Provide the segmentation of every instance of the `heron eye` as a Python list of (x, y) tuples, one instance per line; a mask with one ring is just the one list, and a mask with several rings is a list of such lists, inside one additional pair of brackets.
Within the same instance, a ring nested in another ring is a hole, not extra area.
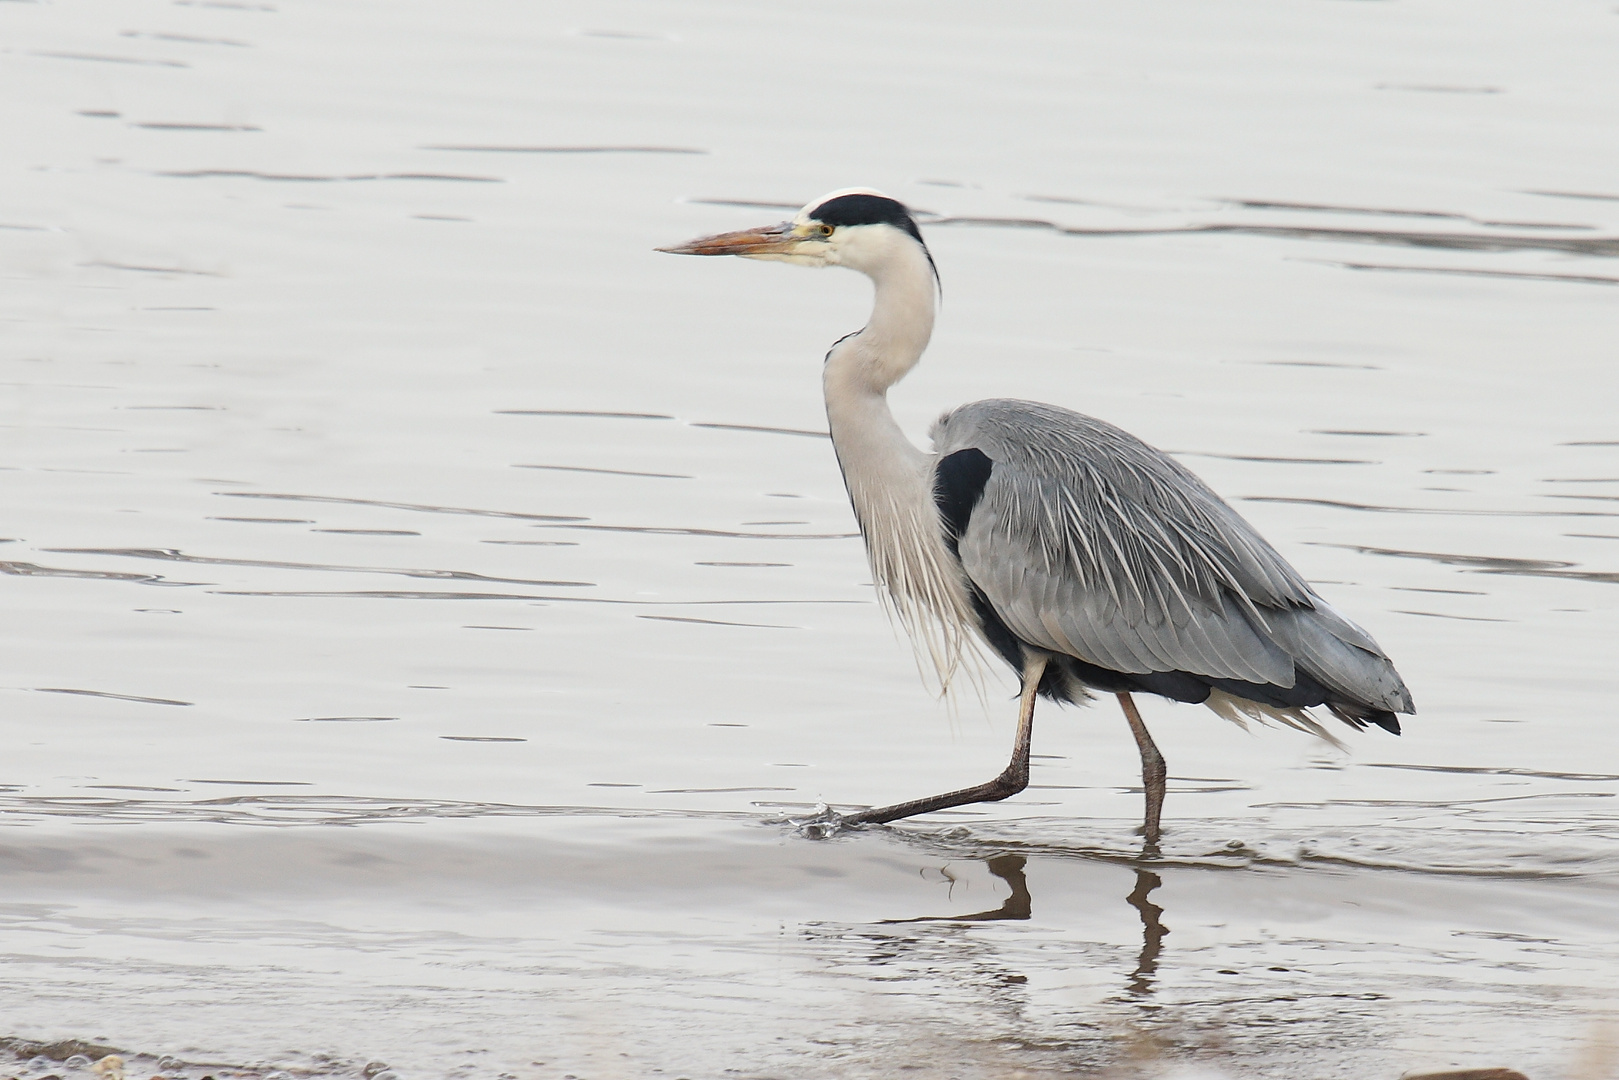
[(834, 231), (834, 227), (829, 224), (822, 223), (818, 225), (818, 231), (821, 236), (828, 237), (832, 235)]

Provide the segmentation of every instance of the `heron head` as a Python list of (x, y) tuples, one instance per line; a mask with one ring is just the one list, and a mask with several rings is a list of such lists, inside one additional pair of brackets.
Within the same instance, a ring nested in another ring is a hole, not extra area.
[(901, 248), (919, 249), (932, 261), (915, 221), (903, 204), (874, 190), (858, 188), (836, 191), (807, 204), (792, 220), (769, 226), (714, 235), (658, 250), (671, 253), (701, 255), (731, 255), (817, 267), (841, 265), (873, 274)]

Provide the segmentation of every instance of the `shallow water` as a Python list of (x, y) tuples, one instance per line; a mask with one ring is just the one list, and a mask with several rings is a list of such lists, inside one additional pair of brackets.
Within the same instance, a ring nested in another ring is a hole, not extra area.
[[(150, 1071), (349, 1074), (380, 1060), (405, 1077), (1212, 1075), (1394, 1077), (1406, 1069), (1510, 1065), (1538, 1078), (1614, 1076), (1619, 982), (1619, 770), (1609, 699), (1619, 627), (1619, 446), (1611, 359), (1619, 245), (1613, 13), (1600, 5), (1162, 4), (1115, 10), (830, 4), (811, 13), (733, 5), (315, 4), (6, 4), (0, 457), (1, 956), (0, 1038), (109, 1045)], [(874, 183), (919, 209), (946, 288), (935, 345), (893, 404), (918, 439), (941, 408), (982, 396), (1028, 396), (1093, 412), (1181, 456), (1394, 655), (1421, 709), (1401, 737), (1346, 734), (1347, 752), (1287, 731), (1240, 732), (1199, 708), (1143, 704), (1171, 771), (1164, 861), (1140, 869), (1135, 749), (1112, 707), (1039, 713), (1035, 787), (1017, 799), (815, 844), (779, 821), (817, 806), (887, 802), (988, 778), (1009, 750), (1011, 682), (936, 704), (874, 601), (820, 412), (818, 357), (864, 316), (868, 286), (855, 275), (656, 255), (653, 246), (774, 219), (825, 189)], [(20, 1043), (19, 1076), (64, 1070)]]

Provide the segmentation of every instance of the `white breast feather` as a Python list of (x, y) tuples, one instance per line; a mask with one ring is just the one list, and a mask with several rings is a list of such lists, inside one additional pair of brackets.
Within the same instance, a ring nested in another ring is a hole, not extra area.
[(903, 484), (867, 484), (848, 476), (851, 499), (865, 542), (870, 567), (885, 609), (904, 628), (914, 647), (920, 672), (926, 680), (933, 675), (939, 695), (949, 695), (955, 677), (964, 671), (981, 697), (983, 692), (984, 646), (964, 573), (946, 545), (928, 481), (930, 466), (922, 476)]

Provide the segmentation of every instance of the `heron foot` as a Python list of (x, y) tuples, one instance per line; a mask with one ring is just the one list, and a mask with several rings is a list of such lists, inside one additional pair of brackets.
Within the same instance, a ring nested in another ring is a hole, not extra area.
[(796, 818), (792, 817), (781, 819), (781, 823), (791, 825), (803, 838), (815, 840), (830, 839), (851, 827), (851, 823), (844, 815), (832, 810), (825, 802), (817, 805), (815, 812), (808, 816)]

